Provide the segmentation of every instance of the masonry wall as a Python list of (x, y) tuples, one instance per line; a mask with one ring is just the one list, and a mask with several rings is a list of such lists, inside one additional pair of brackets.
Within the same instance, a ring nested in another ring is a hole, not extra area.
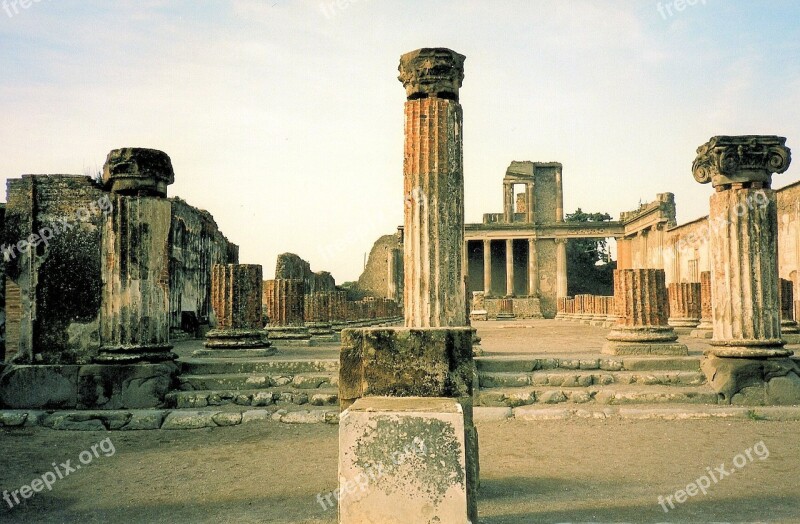
[[(21, 178), (8, 180), (3, 232), (5, 343), (5, 359), (21, 363), (81, 364), (90, 362), (100, 349), (99, 321), (102, 281), (101, 273), (102, 229), (114, 199), (89, 177), (69, 175), (26, 175)], [(210, 268), (213, 263), (238, 261), (238, 248), (220, 233), (210, 214), (192, 207), (179, 199), (171, 199), (170, 253), (163, 253), (170, 260), (170, 325), (176, 328), (184, 327), (187, 316), (196, 319), (190, 324), (210, 322)]]
[[(379, 298), (387, 298), (389, 285), (389, 257), (392, 250), (399, 249), (402, 253), (403, 245), (398, 234), (383, 235), (375, 242), (369, 254), (366, 266), (359, 278), (357, 284), (358, 290), (369, 296)], [(402, 303), (403, 284), (402, 273), (403, 260), (401, 255), (399, 261), (400, 279), (395, 284), (400, 303)]]
[(557, 193), (556, 174), (562, 168), (558, 167), (549, 167), (536, 165), (534, 175), (534, 186), (535, 208), (534, 213), (535, 221), (540, 224), (548, 224), (556, 221)]

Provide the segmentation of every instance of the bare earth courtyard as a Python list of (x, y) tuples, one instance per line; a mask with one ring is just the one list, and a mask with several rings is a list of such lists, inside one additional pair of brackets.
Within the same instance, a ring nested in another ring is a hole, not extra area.
[[(479, 503), (480, 522), (495, 524), (541, 522), (800, 522), (800, 486), (795, 478), (800, 462), (800, 421), (794, 416), (762, 421), (755, 411), (752, 417), (681, 420), (571, 417), (560, 420), (508, 420), (479, 422), (481, 479)], [(225, 522), (336, 523), (336, 508), (323, 509), (324, 497), (337, 487), (337, 426), (329, 424), (287, 424), (270, 421), (236, 426), (178, 431), (163, 430), (102, 432), (56, 431), (39, 427), (2, 430), (0, 437), (6, 450), (0, 463), (0, 488), (12, 492), (53, 470), (53, 463), (77, 465), (82, 452), (110, 437), (114, 452), (107, 446), (86, 465), (11, 508), (5, 501), (0, 516), (2, 522)], [(478, 322), (485, 358), (519, 355), (592, 355), (596, 357), (607, 329), (554, 321)], [(293, 356), (306, 351), (315, 358), (335, 358), (338, 348), (331, 346), (292, 349)], [(703, 493), (695, 490), (694, 496), (677, 493), (711, 475), (715, 476)], [(702, 349), (703, 342), (684, 337), (694, 355)], [(191, 341), (178, 349), (180, 354), (197, 343)]]

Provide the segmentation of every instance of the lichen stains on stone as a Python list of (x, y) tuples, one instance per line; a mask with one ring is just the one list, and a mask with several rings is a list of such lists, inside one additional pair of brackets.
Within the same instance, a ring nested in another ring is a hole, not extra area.
[(438, 419), (386, 417), (376, 417), (374, 425), (370, 426), (356, 444), (355, 463), (361, 470), (376, 472), (370, 485), (372, 489), (379, 489), (388, 494), (398, 491), (408, 491), (424, 493), (434, 507), (439, 505), (450, 488), (456, 484), (465, 487), (465, 472), (462, 464), (461, 447), (452, 425)]

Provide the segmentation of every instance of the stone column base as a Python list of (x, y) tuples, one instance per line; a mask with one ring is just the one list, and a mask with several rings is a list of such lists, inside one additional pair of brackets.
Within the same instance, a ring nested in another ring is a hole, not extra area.
[(303, 326), (269, 326), (264, 329), (270, 340), (293, 341), (307, 341), (312, 337), (307, 327)]
[(781, 323), (781, 334), (800, 334), (800, 327), (796, 321), (790, 320), (782, 320)]
[(601, 352), (605, 354), (618, 355), (688, 355), (688, 349), (686, 345), (677, 342), (678, 336), (672, 327), (666, 326), (632, 327), (618, 326), (607, 335), (608, 342), (604, 346)]
[(359, 399), (342, 414), (339, 425), (339, 523), (354, 524), (365, 522), (379, 522), (383, 524), (403, 524), (411, 522), (477, 523), (477, 487), (470, 484), (469, 462), (477, 463), (477, 447), (470, 446), (464, 413), (458, 401), (450, 398), (410, 398), (371, 397)]
[(794, 352), (784, 348), (784, 341), (780, 339), (772, 340), (712, 340), (710, 343), (712, 348), (706, 351), (706, 355), (713, 355), (719, 357), (742, 358), (778, 358), (791, 356)]
[(205, 347), (211, 349), (254, 349), (267, 348), (271, 346), (265, 331), (259, 329), (255, 330), (243, 329), (213, 329), (206, 334)]
[(755, 405), (800, 405), (800, 366), (796, 360), (789, 358), (764, 358), (760, 359), (742, 358), (729, 358), (707, 355), (701, 362), (701, 369), (706, 376), (709, 384), (719, 395), (721, 400), (730, 404)]
[(101, 347), (97, 356), (93, 358), (93, 361), (99, 363), (118, 363), (122, 364), (143, 362), (154, 363), (172, 361), (176, 359), (177, 355), (171, 351), (173, 346), (169, 344), (156, 344), (158, 345), (140, 346), (133, 347), (123, 346), (105, 346)]
[(713, 322), (709, 319), (701, 319), (701, 321), (697, 328), (690, 333), (690, 336), (694, 338), (707, 339), (713, 338)]
[(606, 323), (606, 318), (608, 317), (604, 314), (593, 315), (590, 325), (594, 326), (601, 327)]
[(333, 341), (335, 333), (331, 326), (331, 324), (327, 322), (309, 322), (304, 325), (307, 327), (309, 332), (312, 337), (321, 338), (328, 337)]
[(700, 324), (700, 319), (694, 318), (682, 318), (677, 317), (673, 318), (669, 318), (668, 323), (670, 327), (677, 328), (691, 328), (689, 329), (697, 328)]

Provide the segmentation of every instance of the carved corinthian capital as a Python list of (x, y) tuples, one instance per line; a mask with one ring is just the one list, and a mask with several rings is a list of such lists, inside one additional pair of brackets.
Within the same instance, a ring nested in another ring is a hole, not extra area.
[(465, 56), (445, 48), (423, 48), (401, 55), (399, 69), (399, 78), (406, 90), (408, 100), (423, 98), (434, 97), (458, 101), (459, 89), (463, 82)]
[(785, 145), (785, 137), (763, 135), (746, 135), (742, 136), (715, 136), (697, 149), (697, 154), (692, 167), (694, 177), (701, 184), (712, 182), (715, 189), (734, 184), (760, 183), (765, 189), (770, 187), (773, 173), (784, 173), (791, 163), (791, 151)]

